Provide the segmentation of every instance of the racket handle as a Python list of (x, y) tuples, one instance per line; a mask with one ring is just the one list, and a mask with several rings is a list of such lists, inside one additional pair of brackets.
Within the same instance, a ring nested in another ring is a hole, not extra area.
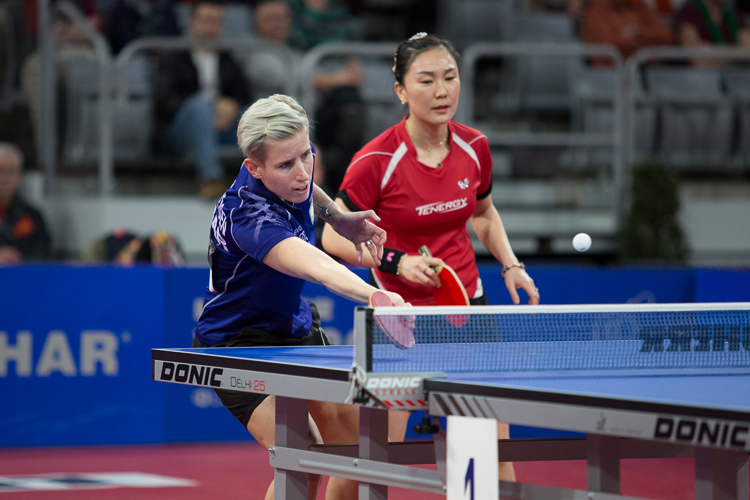
[[(421, 256), (428, 257), (432, 257), (432, 255), (427, 246), (428, 245), (424, 245), (419, 248), (419, 253)], [(442, 269), (442, 266), (437, 265), (439, 266), (430, 266), (438, 275)]]

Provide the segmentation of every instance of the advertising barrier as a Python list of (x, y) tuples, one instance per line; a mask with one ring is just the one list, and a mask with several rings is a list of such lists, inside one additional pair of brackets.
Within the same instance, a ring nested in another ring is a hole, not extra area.
[[(58, 265), (29, 265), (0, 268), (0, 387), (4, 398), (0, 415), (0, 447), (93, 445), (204, 441), (249, 440), (251, 435), (224, 409), (210, 389), (152, 382), (150, 349), (154, 348), (190, 346), (209, 276), (206, 268), (161, 268), (144, 265), (131, 267)], [(614, 269), (537, 267), (529, 270), (545, 304), (660, 302), (750, 301), (750, 272), (746, 270), (693, 269)], [(318, 305), (324, 330), (337, 345), (351, 343), (354, 303), (329, 293), (323, 286), (307, 284), (302, 295)], [(490, 304), (510, 304), (510, 299), (498, 266), (479, 267)], [(523, 429), (517, 428), (513, 437), (524, 436)], [(366, 270), (355, 270), (366, 280)], [(522, 304), (528, 299), (521, 293)]]

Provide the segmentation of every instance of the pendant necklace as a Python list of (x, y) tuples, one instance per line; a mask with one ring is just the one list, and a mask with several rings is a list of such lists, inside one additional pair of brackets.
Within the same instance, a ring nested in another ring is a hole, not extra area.
[[(432, 153), (432, 149), (427, 147), (422, 147), (429, 157), (434, 163), (436, 163), (437, 168), (442, 168), (443, 164), (442, 165), (442, 161), (436, 161), (433, 156)], [(439, 142), (437, 148), (441, 148), (446, 144), (447, 140), (447, 138)]]

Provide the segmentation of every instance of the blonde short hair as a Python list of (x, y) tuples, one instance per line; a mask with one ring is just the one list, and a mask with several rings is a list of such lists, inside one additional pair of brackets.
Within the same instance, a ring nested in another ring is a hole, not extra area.
[(238, 146), (246, 157), (263, 164), (265, 160), (265, 139), (267, 138), (278, 141), (288, 139), (301, 132), (309, 132), (309, 122), (306, 112), (298, 102), (292, 97), (280, 94), (275, 94), (267, 98), (260, 99), (250, 106), (243, 114), (239, 122), (237, 133)]

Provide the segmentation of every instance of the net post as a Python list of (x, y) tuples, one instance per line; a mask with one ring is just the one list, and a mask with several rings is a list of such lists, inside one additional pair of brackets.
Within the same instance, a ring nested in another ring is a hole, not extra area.
[(367, 333), (371, 331), (373, 319), (373, 311), (370, 307), (356, 306), (354, 313), (354, 329), (353, 334), (355, 350), (355, 357), (354, 361), (357, 366), (368, 372), (372, 371), (372, 336)]

